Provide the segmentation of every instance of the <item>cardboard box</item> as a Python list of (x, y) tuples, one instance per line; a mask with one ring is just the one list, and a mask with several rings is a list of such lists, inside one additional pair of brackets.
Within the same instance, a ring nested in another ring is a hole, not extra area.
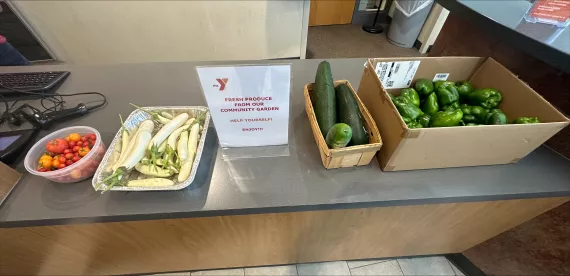
[[(503, 66), (491, 58), (475, 57), (417, 57), (415, 58), (395, 58), (369, 59), (364, 71), (358, 91), (359, 96), (369, 110), (377, 125), (383, 138), (384, 144), (377, 157), (383, 171), (394, 171), (499, 164), (515, 163), (521, 159), (569, 124), (569, 119), (560, 112), (525, 83)], [(391, 100), (388, 93), (399, 95), (401, 89), (385, 89), (375, 71), (376, 64), (396, 61), (421, 61), (411, 83), (412, 86), (417, 79), (429, 79), (449, 73), (448, 81), (469, 80), (475, 88), (497, 88), (503, 93), (503, 100), (499, 107), (511, 120), (521, 116), (537, 117), (544, 123), (524, 125), (491, 125), (471, 127), (428, 128), (416, 129), (408, 129)]]
[(21, 176), (22, 175), (5, 164), (1, 162), (0, 163), (0, 204), (1, 206), (3, 202), (5, 198), (6, 198), (13, 188), (17, 183)]
[(313, 84), (306, 84), (304, 88), (305, 105), (307, 114), (309, 119), (315, 140), (320, 153), (323, 164), (327, 169), (347, 167), (368, 165), (382, 146), (382, 140), (376, 125), (369, 112), (361, 101), (348, 81), (344, 80), (334, 82), (335, 87), (342, 83), (346, 83), (353, 93), (357, 102), (364, 121), (363, 123), (369, 135), (369, 144), (353, 146), (337, 149), (329, 149), (321, 132), (317, 122), (310, 96), (313, 90)]

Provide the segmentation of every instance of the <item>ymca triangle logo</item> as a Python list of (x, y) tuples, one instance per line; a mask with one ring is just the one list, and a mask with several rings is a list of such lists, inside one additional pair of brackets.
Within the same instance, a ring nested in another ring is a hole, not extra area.
[(219, 91), (224, 91), (226, 87), (226, 83), (227, 84), (229, 79), (227, 78), (217, 78), (216, 81), (220, 84), (218, 85), (214, 85), (214, 87), (219, 87)]

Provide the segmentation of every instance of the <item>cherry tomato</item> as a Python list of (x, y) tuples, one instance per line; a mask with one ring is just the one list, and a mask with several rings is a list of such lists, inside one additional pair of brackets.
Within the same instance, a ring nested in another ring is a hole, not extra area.
[(70, 141), (74, 141), (75, 142), (80, 141), (81, 137), (81, 135), (77, 133), (72, 133), (68, 135)]
[(65, 158), (69, 160), (73, 159), (74, 155), (73, 153), (66, 153), (65, 156)]
[(83, 157), (89, 153), (90, 149), (87, 147), (83, 147), (78, 151), (79, 155)]
[(66, 149), (66, 151), (65, 149), (63, 153), (65, 154), (72, 153), (72, 150), (70, 149)]
[(66, 160), (65, 164), (68, 166), (73, 164), (73, 161), (71, 160)]
[(39, 164), (40, 167), (45, 168), (46, 168), (46, 169), (51, 167), (52, 165), (52, 159), (43, 158), (45, 159), (40, 159)]
[(73, 170), (70, 175), (72, 178), (77, 179), (81, 178), (82, 175), (81, 170), (77, 169), (75, 170)]
[(48, 169), (45, 167), (39, 167), (37, 170), (40, 172), (46, 172)]
[(67, 159), (66, 158), (65, 156), (61, 155), (60, 155), (58, 159), (59, 159), (60, 163), (65, 163)]
[(69, 148), (69, 145), (67, 141), (63, 139), (59, 138), (49, 141), (45, 148), (50, 152), (55, 153), (63, 153), (64, 150)]
[(59, 159), (54, 159), (52, 163), (52, 165), (54, 168), (58, 168), (60, 164), (60, 163)]
[(82, 138), (81, 136), (81, 141), (85, 142), (89, 139), (88, 138), (87, 136), (83, 136)]
[(65, 163), (61, 163), (58, 167), (60, 169), (62, 169), (66, 167), (66, 164)]
[(48, 155), (44, 155), (40, 158), (40, 162), (41, 160), (45, 160), (46, 159), (51, 161), (53, 158), (52, 156)]
[(89, 140), (91, 140), (95, 141), (97, 138), (97, 136), (93, 133), (85, 135), (87, 136)]
[(75, 152), (77, 152), (82, 148), (79, 146), (74, 146), (72, 150)]
[(70, 141), (69, 143), (69, 147), (72, 148), (75, 146), (76, 146), (76, 142), (74, 141)]
[(69, 136), (67, 137), (64, 138), (64, 139), (69, 142), (70, 140)]
[(76, 145), (81, 147), (81, 145), (82, 147), (84, 143), (85, 142), (80, 141), (76, 142)]
[(76, 162), (80, 160), (82, 158), (79, 156), (74, 156), (72, 159), (73, 162)]

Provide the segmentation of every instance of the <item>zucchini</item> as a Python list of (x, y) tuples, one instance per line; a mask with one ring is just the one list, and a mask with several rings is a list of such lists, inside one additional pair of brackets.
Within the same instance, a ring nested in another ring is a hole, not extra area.
[(339, 123), (332, 126), (328, 132), (325, 140), (328, 146), (333, 149), (342, 148), (346, 146), (350, 141), (352, 137), (352, 130), (350, 126), (343, 123)]
[(334, 85), (330, 65), (327, 61), (322, 61), (318, 67), (313, 88), (313, 92), (311, 95), (311, 99), (319, 127), (324, 138), (326, 136), (329, 130), (336, 122), (337, 117), (336, 114), (336, 103)]
[(336, 86), (336, 94), (337, 106), (338, 122), (346, 124), (350, 126), (352, 130), (352, 138), (348, 146), (367, 144), (369, 141), (368, 135), (366, 129), (364, 128), (362, 115), (358, 106), (358, 104), (351, 89), (344, 83)]

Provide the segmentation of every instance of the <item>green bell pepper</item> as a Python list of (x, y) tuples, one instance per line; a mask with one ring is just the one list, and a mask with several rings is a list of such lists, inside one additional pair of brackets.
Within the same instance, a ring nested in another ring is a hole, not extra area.
[(516, 119), (511, 123), (516, 124), (529, 124), (540, 123), (540, 120), (537, 118), (539, 117), (520, 117)]
[(431, 116), (427, 114), (422, 114), (424, 115), (419, 116), (417, 120), (422, 126), (426, 128), (429, 127), (430, 119), (431, 121)]
[(432, 92), (424, 101), (421, 107), (422, 111), (430, 116), (433, 115), (439, 111), (439, 107), (438, 100), (437, 96), (435, 92)]
[(484, 108), (488, 109), (492, 109), (498, 106), (502, 100), (502, 95), (499, 90), (491, 88), (487, 88), (483, 89), (479, 89), (474, 91), (468, 95), (468, 99), (470, 104), (474, 105), (478, 105)]
[(419, 94), (424, 95), (429, 95), (433, 92), (434, 88), (433, 82), (429, 80), (425, 79), (420, 79), (416, 81), (415, 85), (415, 89)]
[(492, 110), (488, 112), (486, 116), (485, 123), (488, 125), (496, 125), (507, 124), (508, 120), (506, 114), (504, 114), (502, 110), (498, 109), (492, 109)]
[(393, 103), (394, 103), (401, 116), (404, 117), (411, 118), (409, 119), (414, 120), (418, 117), (423, 114), (423, 113), (420, 108), (413, 104), (412, 102), (407, 99), (409, 98), (399, 96), (393, 99)]
[(434, 90), (437, 90), (441, 85), (442, 84), (446, 82), (447, 81), (439, 80), (437, 81), (435, 81), (434, 84)]
[(401, 117), (406, 124), (413, 122), (411, 121), (413, 120), (407, 117), (402, 117), (401, 115)]
[(478, 106), (470, 106), (466, 104), (462, 104), (460, 107), (463, 112), (463, 121), (467, 123), (483, 123), (485, 122), (488, 111), (482, 107)]
[(402, 97), (406, 97), (411, 102), (415, 105), (419, 107), (420, 105), (420, 99), (418, 94), (414, 88), (404, 88), (406, 89), (402, 89), (401, 92), (400, 96)]
[(410, 129), (421, 128), (423, 127), (420, 123), (416, 121), (412, 121), (412, 122), (406, 124)]
[(459, 94), (460, 100), (462, 102), (467, 102), (468, 98), (468, 95), (473, 92), (473, 88), (471, 84), (469, 82), (465, 81), (461, 81), (456, 84), (456, 87)]
[(440, 106), (444, 106), (449, 105), (459, 100), (459, 95), (457, 90), (453, 82), (450, 82), (446, 81), (442, 83), (441, 83), (437, 89), (436, 88), (436, 92), (439, 102)]
[(458, 126), (462, 120), (463, 114), (463, 113), (460, 108), (456, 110), (452, 111), (441, 111), (432, 116), (430, 123), (430, 127), (445, 127)]
[(455, 102), (451, 104), (443, 107), (442, 110), (443, 111), (452, 111), (460, 108), (459, 102)]

